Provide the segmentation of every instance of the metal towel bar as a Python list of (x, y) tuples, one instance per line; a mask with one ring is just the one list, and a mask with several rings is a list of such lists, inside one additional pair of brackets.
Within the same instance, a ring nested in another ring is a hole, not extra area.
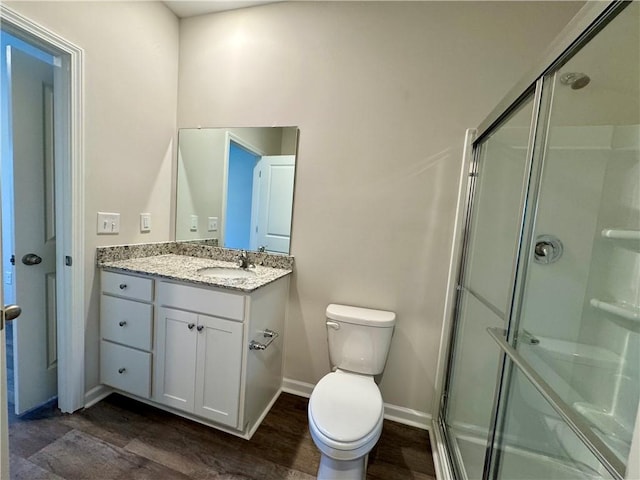
[(587, 422), (564, 401), (505, 339), (504, 330), (499, 328), (487, 328), (487, 331), (503, 351), (527, 378), (564, 421), (616, 480), (623, 480), (626, 467), (613, 452), (593, 431)]
[(267, 339), (266, 342), (262, 343), (254, 340), (251, 340), (249, 344), (249, 350), (264, 350), (268, 348), (271, 344), (280, 334), (270, 329), (265, 329), (262, 333), (264, 338)]

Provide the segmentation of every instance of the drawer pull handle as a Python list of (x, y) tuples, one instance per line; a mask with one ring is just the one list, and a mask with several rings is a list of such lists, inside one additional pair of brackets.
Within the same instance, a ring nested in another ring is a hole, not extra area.
[(189, 323), (188, 325), (188, 329), (191, 330), (195, 327), (195, 323)]
[(119, 286), (120, 289), (123, 290), (127, 288), (127, 284), (123, 283), (122, 282)]
[(120, 374), (124, 374), (122, 373), (126, 372), (126, 368), (122, 367), (118, 370), (119, 375)]
[(204, 329), (204, 326), (203, 325), (199, 325), (197, 328), (197, 331), (200, 332)]
[(125, 321), (120, 321), (119, 324), (120, 327), (123, 327), (127, 325), (127, 322)]

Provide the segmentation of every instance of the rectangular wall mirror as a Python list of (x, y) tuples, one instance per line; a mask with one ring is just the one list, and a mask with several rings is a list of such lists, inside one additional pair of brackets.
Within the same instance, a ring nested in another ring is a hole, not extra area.
[(216, 240), (221, 247), (289, 254), (298, 132), (298, 127), (242, 127), (238, 128), (204, 128), (179, 130), (176, 214), (176, 228), (175, 237), (177, 241), (198, 240), (209, 242)]

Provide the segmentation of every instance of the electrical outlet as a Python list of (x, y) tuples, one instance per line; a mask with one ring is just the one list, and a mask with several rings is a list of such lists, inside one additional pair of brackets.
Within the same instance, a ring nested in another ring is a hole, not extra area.
[(114, 213), (98, 212), (97, 217), (97, 234), (118, 234), (120, 229), (120, 213)]
[(140, 216), (140, 232), (144, 233), (146, 232), (150, 232), (151, 230), (151, 214), (149, 213), (141, 213)]
[(208, 231), (210, 232), (217, 231), (218, 229), (218, 217), (208, 217)]
[(198, 231), (198, 216), (196, 215), (191, 215), (190, 218), (190, 231), (192, 231), (194, 232)]

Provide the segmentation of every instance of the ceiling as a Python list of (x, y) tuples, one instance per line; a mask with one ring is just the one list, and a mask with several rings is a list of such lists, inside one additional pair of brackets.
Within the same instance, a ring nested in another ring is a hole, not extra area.
[(185, 18), (204, 14), (244, 8), (254, 6), (275, 3), (282, 0), (215, 0), (187, 1), (176, 0), (163, 2), (180, 18)]

